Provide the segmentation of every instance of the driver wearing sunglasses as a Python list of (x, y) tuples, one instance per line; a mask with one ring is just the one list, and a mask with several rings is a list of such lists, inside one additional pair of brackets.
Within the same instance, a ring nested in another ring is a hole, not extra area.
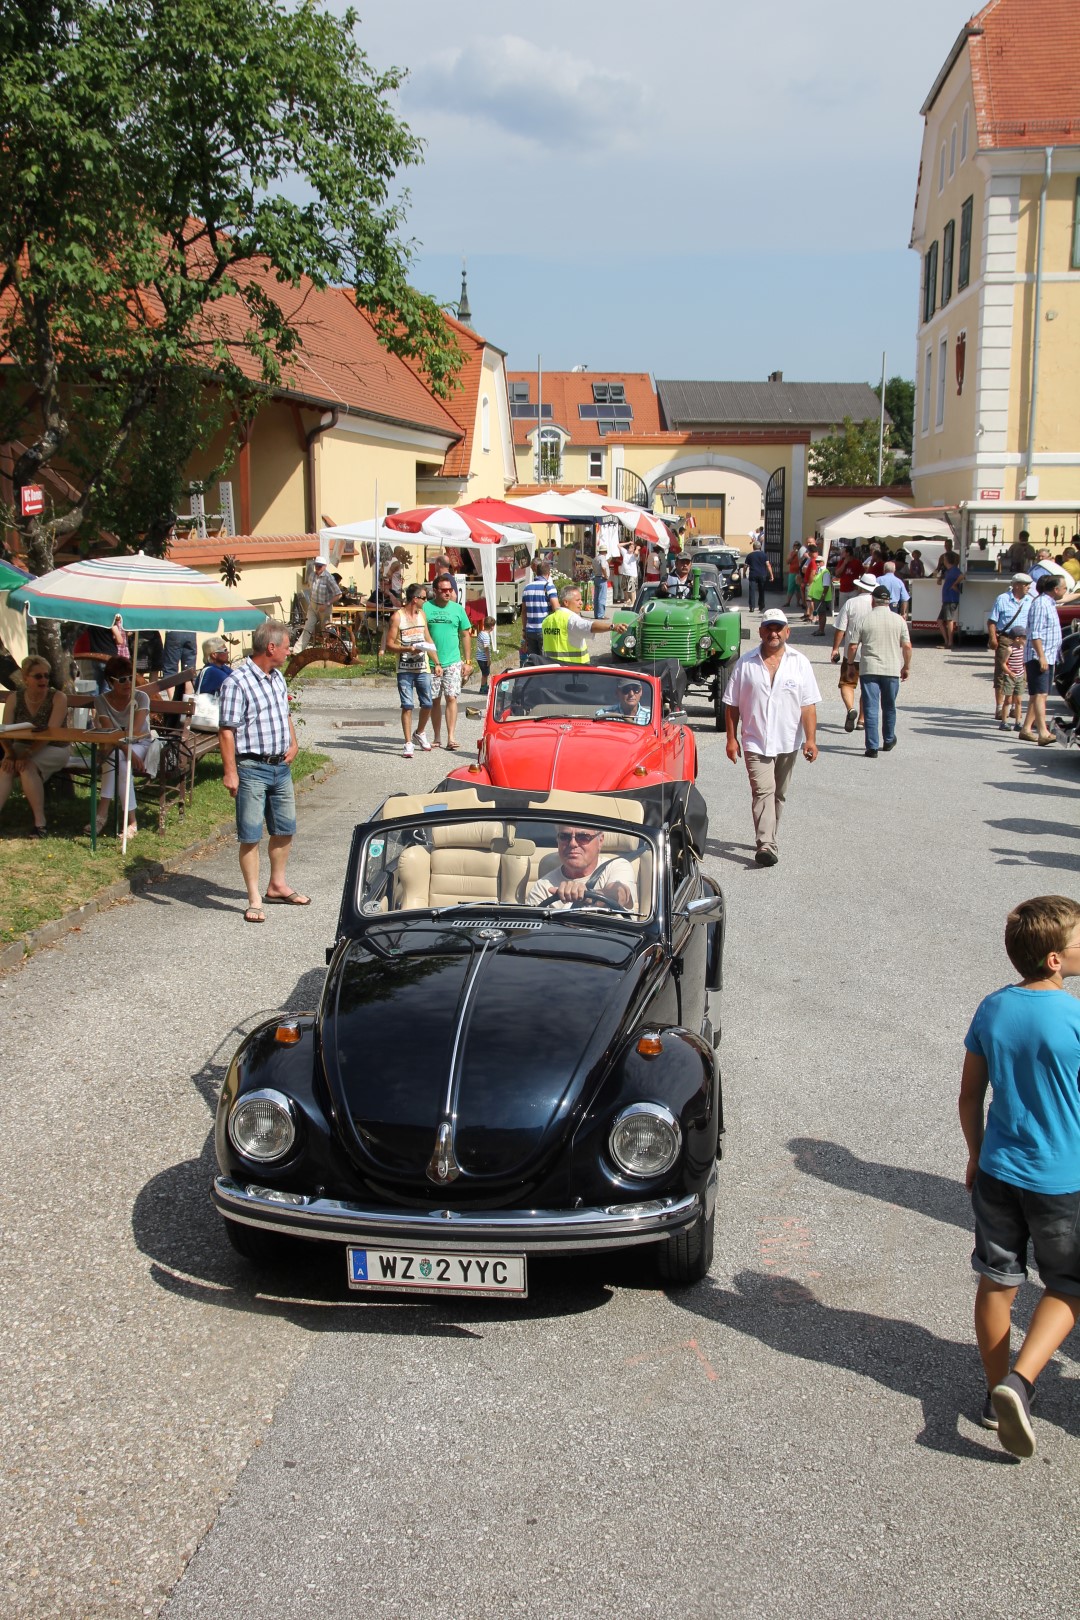
[(525, 904), (533, 906), (551, 905), (552, 909), (565, 909), (574, 905), (585, 906), (594, 901), (603, 909), (606, 902), (619, 911), (637, 914), (638, 906), (637, 886), (632, 865), (618, 855), (602, 862), (601, 857), (604, 835), (601, 830), (565, 825), (557, 829), (557, 845), (561, 865), (548, 876), (537, 878), (528, 891)]

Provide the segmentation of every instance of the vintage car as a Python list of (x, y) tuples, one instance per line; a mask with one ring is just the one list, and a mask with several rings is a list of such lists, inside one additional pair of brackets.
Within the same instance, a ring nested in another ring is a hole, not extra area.
[(682, 721), (681, 696), (686, 684), (682, 669), (674, 663), (657, 674), (598, 666), (538, 665), (510, 671), (498, 677), (492, 685), (477, 762), (450, 772), (451, 779), (526, 789), (612, 792), (643, 787), (652, 782), (697, 778), (697, 756), (694, 735)]
[(726, 600), (741, 596), (743, 572), (746, 560), (737, 547), (702, 540), (689, 551), (692, 562), (708, 564), (716, 568), (719, 575), (723, 594)]
[(676, 659), (684, 666), (689, 683), (707, 686), (714, 709), (716, 729), (724, 728), (723, 693), (738, 656), (744, 633), (740, 611), (727, 609), (717, 571), (711, 565), (694, 563), (690, 599), (663, 595), (659, 584), (643, 584), (631, 610), (615, 610), (610, 652), (614, 663), (638, 663), (647, 667), (657, 660)]
[(699, 866), (702, 801), (690, 783), (668, 783), (629, 795), (535, 794), (449, 784), (434, 795), (390, 798), (353, 836), (337, 930), (318, 1009), (266, 1019), (246, 1037), (230, 1064), (217, 1108), (214, 1198), (236, 1250), (256, 1262), (271, 1263), (294, 1238), (341, 1246), (350, 1287), (523, 1297), (529, 1257), (651, 1245), (662, 1277), (678, 1284), (702, 1279), (711, 1263), (723, 1115), (711, 994), (721, 987), (724, 897)]

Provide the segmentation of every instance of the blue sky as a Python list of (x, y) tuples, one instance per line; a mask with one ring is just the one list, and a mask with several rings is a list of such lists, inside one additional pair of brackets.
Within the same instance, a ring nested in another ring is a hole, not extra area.
[(912, 375), (919, 263), (908, 247), (922, 127), (918, 110), (970, 9), (937, 0), (911, 0), (897, 9), (857, 0), (666, 1), (550, 0), (531, 9), (488, 0), (399, 0), (363, 14), (358, 34), (374, 65), (409, 68), (398, 110), (427, 146), (425, 166), (409, 173), (408, 234), (417, 240), (416, 283), (443, 301), (457, 299), (462, 255), (467, 255), (474, 324), (520, 367), (569, 368), (644, 370), (666, 377), (762, 378), (777, 368), (790, 380), (876, 380), (884, 348), (890, 374)]

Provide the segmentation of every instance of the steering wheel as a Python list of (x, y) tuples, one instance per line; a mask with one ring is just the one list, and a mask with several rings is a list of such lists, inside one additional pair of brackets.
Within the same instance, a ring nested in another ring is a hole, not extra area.
[(632, 909), (622, 905), (604, 893), (596, 891), (568, 902), (561, 900), (556, 891), (541, 902), (541, 909), (549, 908), (557, 902), (568, 909), (591, 909), (599, 905), (619, 914), (632, 915)]

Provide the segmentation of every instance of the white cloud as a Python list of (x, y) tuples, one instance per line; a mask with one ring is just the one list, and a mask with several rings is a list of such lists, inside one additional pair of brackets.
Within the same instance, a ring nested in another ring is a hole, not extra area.
[(632, 76), (603, 69), (563, 51), (542, 46), (515, 35), (506, 34), (474, 39), (465, 47), (444, 51), (414, 69), (402, 95), (406, 108), (419, 107), (468, 119), (479, 119), (521, 139), (550, 147), (585, 149), (584, 155), (606, 153), (634, 142), (642, 126), (646, 100), (642, 86)]

